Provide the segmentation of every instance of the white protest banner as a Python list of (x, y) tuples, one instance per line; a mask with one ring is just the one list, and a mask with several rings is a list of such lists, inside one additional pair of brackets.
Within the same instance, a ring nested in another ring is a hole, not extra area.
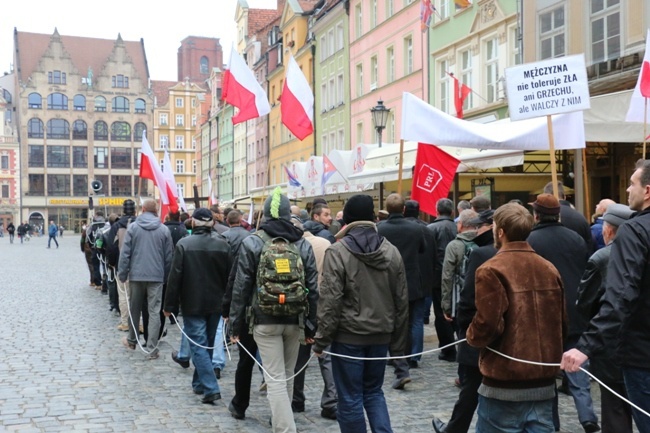
[(509, 110), (511, 120), (518, 120), (590, 109), (590, 98), (584, 56), (580, 54), (520, 65), (508, 68), (505, 71)]

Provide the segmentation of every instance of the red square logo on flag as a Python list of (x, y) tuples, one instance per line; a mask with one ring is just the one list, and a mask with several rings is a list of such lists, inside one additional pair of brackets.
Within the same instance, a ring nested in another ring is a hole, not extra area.
[(438, 185), (443, 178), (442, 174), (437, 170), (427, 164), (423, 164), (420, 168), (416, 180), (416, 187), (423, 190), (428, 193), (432, 193)]

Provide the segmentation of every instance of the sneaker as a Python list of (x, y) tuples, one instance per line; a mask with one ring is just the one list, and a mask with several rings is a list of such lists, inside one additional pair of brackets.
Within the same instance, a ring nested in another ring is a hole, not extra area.
[(172, 350), (171, 356), (172, 360), (183, 368), (185, 369), (189, 368), (190, 364), (189, 360), (182, 360), (178, 358), (178, 351), (174, 350), (173, 352)]
[(158, 350), (155, 351), (146, 355), (146, 359), (149, 360), (153, 360), (158, 359), (160, 355)]
[(259, 387), (259, 392), (262, 393), (267, 391), (267, 386), (266, 382), (262, 382)]
[(600, 427), (596, 422), (588, 421), (583, 423), (582, 422), (582, 426), (585, 431), (585, 433), (594, 433), (600, 431)]
[(214, 372), (216, 377), (216, 379), (221, 379), (221, 369), (219, 368), (214, 368)]
[(234, 407), (233, 403), (231, 402), (228, 407), (229, 412), (231, 413), (232, 417), (236, 419), (241, 420), (245, 419), (245, 412), (242, 412), (238, 410)]
[(305, 408), (304, 404), (301, 404), (293, 402), (291, 404), (292, 412), (297, 413), (301, 413), (305, 412)]
[(204, 396), (201, 401), (205, 404), (213, 404), (213, 402), (214, 402), (221, 399), (221, 394), (219, 393), (214, 393), (216, 394), (204, 395)]
[(127, 348), (133, 350), (135, 350), (135, 344), (131, 343), (127, 340), (127, 337), (123, 337), (122, 340), (122, 344)]
[(118, 323), (117, 328), (119, 331), (128, 332), (129, 328), (128, 329), (128, 325), (123, 324), (119, 324)]
[(398, 378), (394, 380), (392, 384), (392, 388), (398, 390), (403, 390), (406, 384), (411, 382), (413, 380), (409, 377), (401, 377), (403, 378)]

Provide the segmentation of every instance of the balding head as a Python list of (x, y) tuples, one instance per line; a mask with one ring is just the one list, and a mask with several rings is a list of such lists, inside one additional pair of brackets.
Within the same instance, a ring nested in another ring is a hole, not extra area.
[(143, 203), (142, 208), (143, 212), (149, 212), (155, 214), (157, 214), (157, 204), (155, 200), (151, 199), (146, 199)]
[(596, 209), (596, 214), (600, 216), (604, 215), (607, 210), (608, 206), (616, 203), (615, 201), (607, 198), (603, 199), (597, 204)]

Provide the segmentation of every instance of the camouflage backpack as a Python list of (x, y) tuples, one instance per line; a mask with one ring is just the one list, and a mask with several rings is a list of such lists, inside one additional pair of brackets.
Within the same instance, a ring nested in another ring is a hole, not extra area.
[(292, 317), (305, 313), (308, 307), (307, 300), (308, 290), (305, 285), (304, 268), (300, 253), (295, 245), (280, 237), (272, 238), (262, 230), (255, 233), (265, 242), (260, 257), (257, 275), (257, 289), (254, 297), (253, 306), (258, 308), (264, 314), (277, 317)]

